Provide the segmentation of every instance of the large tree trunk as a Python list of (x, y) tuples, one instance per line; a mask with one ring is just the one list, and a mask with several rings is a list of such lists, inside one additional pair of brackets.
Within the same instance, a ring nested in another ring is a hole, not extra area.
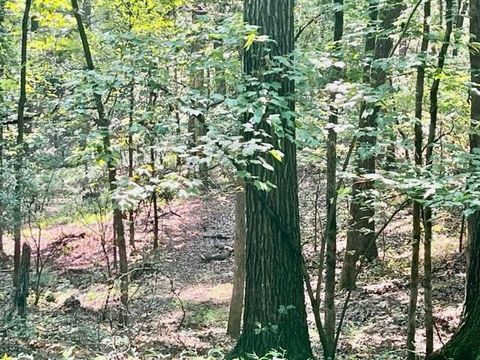
[[(247, 224), (246, 243), (246, 271), (245, 304), (243, 331), (234, 350), (229, 354), (229, 358), (255, 353), (261, 357), (273, 349), (286, 351), (289, 360), (303, 360), (312, 358), (312, 354), (307, 325), (303, 281), (303, 260), (301, 252), (298, 201), (296, 145), (289, 137), (277, 137), (265, 118), (257, 125), (272, 138), (264, 140), (270, 141), (283, 152), (284, 157), (281, 163), (267, 154), (259, 154), (275, 168), (272, 172), (250, 162), (248, 172), (262, 181), (270, 181), (277, 187), (268, 192), (257, 189), (251, 182), (246, 184), (246, 220)], [(294, 0), (265, 1), (261, 0), (246, 0), (244, 11), (246, 23), (258, 25), (261, 32), (271, 37), (276, 43), (268, 43), (271, 48), (270, 56), (281, 56), (291, 54), (294, 48)], [(265, 65), (265, 45), (255, 43), (245, 52), (244, 67), (246, 74), (257, 76), (269, 82), (275, 80), (281, 84), (280, 94), (287, 96), (294, 93), (294, 82), (280, 77), (266, 79), (262, 76)], [(294, 134), (295, 129), (292, 121), (282, 116), (282, 123), (285, 133)], [(268, 111), (282, 115), (282, 109), (272, 108)], [(289, 101), (290, 110), (294, 109), (294, 101)]]
[[(470, 216), (468, 220), (470, 247), (469, 264), (467, 276), (466, 298), (462, 323), (457, 331), (450, 340), (443, 348), (429, 356), (427, 360), (442, 360), (446, 359), (459, 360), (478, 360), (480, 357), (480, 347), (479, 343), (480, 335), (480, 211), (476, 209), (476, 212)], [(480, 148), (480, 136), (478, 130), (478, 124), (480, 120), (480, 96), (478, 90), (480, 86), (480, 52), (471, 50), (470, 54), (473, 88), (471, 92), (471, 117), (472, 121), (471, 125), (472, 131), (470, 138), (472, 156), (478, 157), (478, 151)], [(480, 3), (476, 0), (470, 0), (470, 24), (471, 42), (477, 42), (480, 37)], [(472, 173), (478, 174), (479, 170), (477, 163), (479, 161), (472, 161), (471, 168)], [(478, 183), (471, 183), (470, 186), (474, 189), (478, 189)]]
[[(352, 186), (352, 202), (350, 208), (350, 220), (345, 257), (340, 284), (342, 288), (351, 289), (355, 287), (356, 271), (356, 264), (361, 255), (371, 261), (378, 257), (378, 252), (375, 240), (375, 224), (374, 220), (375, 210), (372, 204), (374, 200), (371, 194), (375, 183), (367, 177), (375, 172), (375, 148), (377, 141), (376, 137), (373, 133), (377, 127), (377, 117), (381, 110), (380, 106), (375, 104), (371, 105), (364, 103), (360, 112), (359, 127), (365, 133), (358, 138), (358, 148), (367, 154), (361, 155), (357, 152), (357, 177)], [(373, 62), (368, 64), (365, 69), (364, 81), (369, 82), (373, 89), (377, 90), (386, 84), (387, 74), (383, 67), (375, 65), (375, 60), (388, 58), (393, 47), (393, 42), (389, 33), (393, 29), (395, 21), (401, 13), (402, 5), (399, 0), (390, 0), (380, 14), (381, 29), (382, 33), (376, 38), (372, 34), (366, 39), (365, 52), (367, 56), (373, 52)], [(373, 25), (377, 22), (378, 2), (372, 1), (370, 5), (370, 20)]]
[[(125, 235), (125, 230), (123, 222), (123, 217), (121, 212), (116, 205), (112, 199), (113, 215), (114, 240), (118, 249), (120, 272), (120, 298), (123, 307), (120, 312), (120, 322), (124, 324), (127, 322), (128, 290), (128, 262)], [(97, 123), (98, 127), (103, 131), (103, 150), (107, 156), (108, 179), (109, 189), (112, 194), (116, 190), (117, 172), (115, 161), (112, 155), (110, 139), (110, 122), (106, 114), (101, 96), (95, 91), (94, 100), (98, 116)], [(95, 68), (88, 39), (79, 9), (78, 0), (71, 0), (72, 7), (83, 48), (87, 69), (94, 72)]]
[(245, 235), (246, 231), (245, 208), (245, 191), (243, 181), (238, 181), (238, 186), (235, 203), (235, 235), (234, 250), (235, 248), (234, 278), (232, 294), (230, 305), (227, 334), (234, 338), (238, 338), (241, 330), (241, 320), (243, 311), (245, 280)]

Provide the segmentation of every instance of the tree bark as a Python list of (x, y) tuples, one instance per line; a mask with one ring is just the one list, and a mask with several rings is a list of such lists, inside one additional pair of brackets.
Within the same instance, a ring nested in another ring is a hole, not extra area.
[[(305, 360), (313, 357), (308, 333), (303, 282), (303, 258), (301, 253), (298, 199), (296, 148), (295, 142), (288, 136), (278, 137), (264, 117), (257, 126), (269, 135), (263, 141), (270, 141), (283, 152), (284, 157), (280, 163), (267, 154), (259, 154), (275, 169), (271, 171), (249, 161), (248, 172), (263, 182), (270, 181), (277, 187), (268, 192), (260, 190), (250, 182), (246, 184), (246, 273), (245, 302), (243, 330), (235, 348), (228, 356), (229, 359), (255, 353), (261, 357), (273, 349), (286, 351), (286, 357), (291, 360)], [(244, 16), (247, 23), (258, 26), (262, 33), (271, 37), (276, 43), (268, 43), (271, 50), (267, 55), (271, 57), (291, 55), (294, 49), (294, 0), (244, 0)], [(277, 81), (281, 84), (280, 94), (289, 98), (289, 109), (294, 110), (294, 103), (290, 96), (294, 94), (294, 82), (279, 75), (266, 78), (262, 74), (265, 67), (265, 44), (255, 43), (244, 53), (244, 70), (246, 74), (256, 76), (268, 82)], [(295, 132), (294, 123), (291, 118), (287, 119), (282, 109), (271, 106), (268, 113), (281, 115), (284, 132), (294, 137)]]
[[(112, 199), (113, 211), (113, 224), (116, 244), (118, 248), (120, 275), (120, 297), (123, 308), (120, 311), (120, 322), (125, 325), (128, 319), (126, 314), (128, 305), (128, 262), (125, 238), (125, 232), (122, 214)], [(113, 193), (117, 187), (116, 183), (117, 171), (111, 148), (110, 139), (110, 121), (106, 116), (103, 102), (101, 97), (98, 93), (94, 92), (94, 99), (98, 117), (97, 124), (103, 135), (103, 150), (107, 156), (108, 180), (110, 193)], [(85, 58), (88, 70), (95, 71), (95, 68), (88, 39), (79, 9), (78, 0), (71, 0), (72, 9), (76, 20), (79, 33), (83, 48)]]
[[(434, 326), (432, 298), (432, 271), (431, 248), (433, 237), (433, 209), (429, 206), (425, 206), (424, 213), (424, 226), (425, 230), (424, 249), (424, 291), (425, 313), (426, 341), (426, 352), (427, 356), (433, 352), (433, 331)], [(437, 130), (438, 116), (438, 96), (440, 88), (440, 78), (436, 78), (433, 82), (430, 94), (430, 122), (428, 140), (426, 154), (426, 166), (430, 168), (433, 164), (433, 157)], [(445, 14), (446, 24), (446, 28), (442, 46), (439, 53), (438, 60), (437, 71), (443, 71), (453, 29), (453, 0), (446, 0)]]
[[(159, 246), (159, 223), (158, 204), (157, 189), (155, 188), (152, 194), (153, 217), (153, 250), (157, 250)], [(155, 153), (153, 146), (153, 142), (150, 151), (150, 164), (152, 168), (152, 176), (156, 176)]]
[[(347, 233), (347, 242), (340, 282), (340, 287), (350, 289), (355, 287), (356, 269), (356, 263), (364, 247), (363, 243), (367, 241), (360, 231), (365, 225), (370, 227), (370, 233), (374, 228), (374, 223), (368, 222), (373, 215), (371, 211), (361, 211), (361, 207), (359, 203), (359, 197), (362, 189), (361, 183), (356, 180), (352, 186), (352, 202), (349, 210), (350, 216), (349, 229)], [(366, 64), (363, 71), (363, 83), (371, 83), (371, 66), (374, 55), (376, 39), (376, 26), (378, 15), (378, 5), (377, 1), (373, 0), (369, 2), (369, 30), (365, 42), (364, 54), (366, 58)], [(357, 142), (365, 146), (368, 139), (363, 135)], [(362, 108), (359, 123), (360, 126), (365, 127), (365, 122), (363, 119), (363, 110)], [(376, 258), (375, 249), (373, 249), (371, 258)], [(357, 168), (358, 173), (361, 165), (368, 166), (359, 162)]]
[(15, 290), (15, 303), (18, 313), (20, 317), (25, 318), (27, 310), (27, 300), (29, 293), (29, 282), (31, 251), (30, 246), (26, 243), (23, 244), (19, 273), (18, 284)]
[(24, 139), (25, 125), (24, 121), (25, 113), (25, 108), (27, 100), (26, 88), (27, 82), (27, 56), (28, 34), (29, 15), (32, 4), (32, 0), (26, 0), (22, 23), (21, 49), (20, 90), (17, 113), (17, 140), (16, 138), (17, 153), (14, 167), (15, 179), (15, 183), (14, 192), (15, 196), (13, 212), (14, 263), (13, 281), (15, 288), (19, 285), (18, 280), (20, 263), (21, 249), (22, 212), (22, 207), (23, 179), (22, 174), (24, 150)]
[[(376, 135), (372, 134), (377, 127), (377, 118), (381, 108), (376, 104), (371, 105), (364, 103), (360, 112), (359, 127), (364, 133), (358, 138), (356, 177), (352, 186), (352, 202), (350, 208), (350, 222), (347, 234), (347, 243), (340, 284), (341, 288), (350, 289), (355, 288), (356, 270), (356, 263), (362, 255), (368, 260), (372, 261), (378, 258), (378, 252), (375, 240), (375, 224), (374, 220), (375, 210), (372, 204), (374, 200), (371, 194), (374, 187), (374, 182), (366, 177), (375, 173), (375, 147), (377, 142)], [(401, 12), (402, 6), (401, 2), (397, 0), (391, 0), (386, 7), (380, 14), (381, 29), (383, 33), (376, 37), (370, 34), (366, 41), (365, 48), (365, 54), (373, 53), (373, 62), (368, 63), (364, 71), (364, 81), (369, 83), (375, 91), (386, 84), (387, 72), (380, 67), (375, 65), (375, 61), (388, 58), (393, 47), (393, 42), (389, 34)], [(377, 22), (378, 8), (378, 2), (372, 1), (370, 5), (370, 20), (373, 25)], [(367, 153), (360, 157), (359, 149), (361, 149)]]
[[(0, 192), (3, 192), (4, 184), (4, 170), (3, 172), (4, 164), (4, 128), (3, 119), (5, 115), (2, 111), (0, 114), (0, 179)], [(5, 13), (5, 8), (6, 0), (0, 0), (0, 36), (4, 36), (3, 35), (5, 31), (4, 27)], [(4, 253), (4, 244), (3, 238), (5, 230), (5, 224), (3, 218), (0, 222), (0, 258)], [(0, 63), (0, 78), (4, 78), (3, 77), (5, 73), (4, 64)], [(5, 205), (1, 199), (0, 202), (0, 211), (3, 213)], [(3, 92), (0, 92), (0, 103), (3, 103), (4, 99), (4, 95)]]
[[(0, 193), (3, 193), (4, 184), (3, 181), (3, 177), (4, 173), (3, 169), (4, 165), (4, 128), (3, 123), (0, 122)], [(4, 253), (4, 243), (3, 239), (5, 230), (5, 225), (2, 219), (0, 219), (0, 257), (3, 257)], [(0, 212), (4, 213), (4, 203), (0, 199)], [(2, 99), (0, 95), (0, 102), (2, 102)], [(1, 75), (1, 68), (0, 70), (0, 77)]]
[[(336, 281), (335, 274), (337, 259), (336, 255), (337, 249), (337, 208), (335, 198), (337, 190), (337, 129), (333, 127), (338, 124), (338, 109), (331, 105), (330, 111), (327, 147), (327, 179), (326, 202), (326, 215), (327, 221), (325, 233), (326, 241), (326, 253), (325, 294), (325, 308), (324, 313), (325, 321), (326, 347), (324, 350), (324, 355), (325, 359), (335, 359), (336, 345), (335, 341), (336, 329), (335, 292)], [(343, 36), (344, 24), (343, 0), (334, 0), (334, 5), (336, 10), (334, 16), (334, 39), (336, 51), (341, 51), (341, 47), (339, 43)], [(342, 69), (334, 69), (337, 80), (341, 78)], [(334, 92), (331, 96), (333, 102), (335, 99), (336, 95)]]
[(238, 181), (238, 187), (235, 202), (235, 226), (234, 257), (234, 278), (227, 330), (227, 334), (234, 338), (238, 338), (240, 335), (244, 300), (245, 278), (245, 234), (246, 230), (245, 207), (245, 190), (243, 181)]
[[(421, 238), (422, 206), (419, 201), (415, 201), (413, 205), (413, 230), (412, 253), (410, 283), (410, 294), (408, 314), (407, 333), (407, 360), (415, 360), (417, 357), (415, 343), (418, 293), (419, 277), (419, 254)], [(421, 49), (421, 63), (417, 69), (416, 91), (415, 104), (415, 114), (416, 120), (414, 128), (415, 138), (415, 164), (419, 171), (423, 163), (423, 129), (422, 125), (424, 97), (425, 93), (425, 80), (426, 60), (428, 55), (428, 51), (430, 31), (429, 19), (431, 15), (431, 0), (427, 0), (424, 4), (424, 11), (423, 34)]]
[(453, 50), (453, 55), (451, 56), (455, 57), (458, 56), (459, 44), (461, 35), (461, 31), (463, 30), (464, 21), (466, 14), (468, 10), (468, 0), (458, 0), (457, 3), (457, 13), (456, 18), (454, 38), (455, 42), (455, 47)]
[[(134, 163), (134, 151), (133, 136), (131, 128), (132, 128), (134, 120), (135, 101), (135, 97), (134, 93), (135, 89), (134, 80), (133, 79), (130, 89), (130, 95), (129, 102), (130, 100), (129, 119), (128, 144), (128, 175), (131, 181), (133, 177)], [(128, 213), (129, 219), (129, 243), (132, 249), (135, 249), (135, 231), (134, 214), (134, 210), (130, 209)]]
[[(468, 267), (466, 287), (466, 298), (462, 322), (457, 331), (446, 345), (438, 351), (426, 358), (429, 360), (442, 360), (446, 359), (459, 360), (478, 360), (480, 356), (480, 348), (479, 344), (480, 334), (480, 211), (477, 209), (468, 219), (468, 231), (470, 243), (469, 267)], [(480, 86), (480, 53), (477, 51), (470, 51), (471, 73), (472, 80), (471, 103), (471, 130), (470, 139), (471, 153), (473, 157), (478, 157), (478, 151), (480, 148), (480, 138), (478, 126), (480, 119), (480, 96), (478, 90)], [(470, 0), (470, 24), (471, 42), (478, 42), (480, 38), (480, 3), (476, 0)], [(479, 169), (476, 161), (471, 161), (471, 173), (478, 173)], [(470, 186), (478, 189), (478, 183), (471, 183)]]
[[(191, 148), (195, 147), (196, 149), (195, 153), (199, 161), (203, 156), (202, 151), (200, 148), (203, 143), (203, 138), (207, 132), (205, 115), (203, 113), (203, 106), (196, 101), (195, 100), (193, 105), (199, 113), (190, 116), (188, 124), (188, 130), (192, 135)], [(192, 89), (199, 93), (203, 93), (205, 90), (205, 69), (198, 69), (193, 75), (191, 83)], [(198, 175), (205, 185), (208, 179), (207, 168), (206, 164), (200, 163), (198, 166)], [(198, 16), (206, 15), (207, 12), (203, 8), (198, 8), (193, 11), (193, 23), (196, 23)], [(197, 52), (201, 49), (202, 45), (198, 40), (192, 45), (192, 52)]]

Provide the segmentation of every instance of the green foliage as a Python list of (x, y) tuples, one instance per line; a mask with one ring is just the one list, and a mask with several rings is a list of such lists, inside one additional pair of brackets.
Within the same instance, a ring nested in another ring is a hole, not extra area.
[[(468, 32), (457, 29), (459, 57), (447, 59), (446, 69), (438, 70), (436, 53), (417, 54), (415, 50), (422, 34), (422, 19), (418, 11), (404, 35), (409, 48), (406, 55), (374, 60), (371, 64), (373, 71), (384, 70), (388, 76), (387, 85), (375, 86), (364, 80), (365, 66), (372, 54), (364, 54), (365, 36), (378, 33), (380, 27), (368, 27), (368, 5), (363, 1), (345, 1), (345, 35), (338, 45), (333, 43), (331, 33), (332, 20), (335, 9), (331, 2), (304, 0), (296, 1), (296, 23), (300, 26), (317, 17), (299, 36), (294, 54), (273, 57), (269, 48), (274, 44), (258, 27), (243, 23), (239, 2), (206, 1), (202, 15), (194, 14), (197, 3), (183, 0), (91, 1), (91, 9), (81, 9), (97, 70), (86, 71), (83, 52), (69, 0), (34, 0), (33, 14), (39, 21), (40, 29), (29, 33), (28, 93), (22, 204), (24, 222), (34, 230), (61, 224), (89, 225), (109, 222), (113, 205), (123, 212), (140, 208), (156, 193), (160, 206), (198, 194), (204, 187), (238, 176), (261, 191), (270, 192), (277, 188), (267, 177), (288, 159), (283, 146), (285, 140), (297, 143), (299, 166), (324, 175), (328, 130), (333, 129), (337, 135), (338, 180), (344, 182), (338, 190), (340, 210), (352, 201), (352, 184), (359, 179), (355, 161), (375, 155), (378, 171), (363, 177), (376, 183), (368, 204), (382, 209), (407, 199), (413, 199), (438, 209), (463, 211), (467, 216), (480, 209), (480, 154), (469, 152), (469, 135), (479, 130), (472, 128), (467, 93), (472, 90), (467, 56), (480, 50), (477, 41), (467, 45)], [(23, 1), (6, 1), (6, 15), (0, 31), (0, 116), (4, 124), (0, 181), (0, 228), (7, 233), (12, 231), (14, 196), (14, 161), (20, 150), (16, 145), (16, 114), (19, 66), (18, 47)], [(439, 129), (434, 147), (434, 165), (417, 167), (413, 160), (414, 116), (416, 69), (425, 59), (427, 76), (423, 128), (426, 135), (428, 127), (429, 90), (434, 79), (440, 79)], [(253, 76), (243, 76), (241, 54), (262, 47), (264, 70)], [(438, 50), (442, 42), (443, 29), (435, 12), (432, 18), (431, 46)], [(377, 137), (374, 145), (358, 144), (348, 166), (341, 168), (354, 139), (370, 135)], [(93, 100), (96, 95), (100, 97), (110, 124), (108, 129), (99, 126)], [(375, 128), (358, 128), (358, 117), (370, 115), (375, 107), (381, 111)], [(392, 30), (396, 40), (415, 2), (405, 0), (405, 9)], [(225, 314), (209, 309), (195, 314), (198, 322), (212, 323)], [(114, 192), (108, 191), (108, 164), (113, 164), (118, 171)], [(281, 82), (295, 82), (295, 93), (285, 93)], [(54, 280), (48, 271), (44, 271), (40, 284), (45, 287)], [(395, 167), (389, 168), (387, 159), (392, 146), (395, 150)], [(133, 151), (134, 168), (130, 177), (128, 166), (129, 150)], [(275, 325), (258, 325), (258, 331), (275, 331)], [(74, 358), (76, 349), (68, 348), (63, 358)], [(207, 124), (194, 138), (199, 119)], [(272, 353), (263, 359), (282, 359), (282, 353)], [(250, 172), (254, 165), (264, 175), (255, 177)], [(109, 152), (104, 149), (106, 133), (111, 141)], [(333, 108), (338, 116), (337, 125), (330, 120)], [(278, 310), (283, 315), (291, 309), (286, 306)], [(294, 112), (289, 109), (292, 100), (297, 104)], [(207, 358), (220, 357), (214, 350)], [(206, 168), (209, 176), (201, 175)]]

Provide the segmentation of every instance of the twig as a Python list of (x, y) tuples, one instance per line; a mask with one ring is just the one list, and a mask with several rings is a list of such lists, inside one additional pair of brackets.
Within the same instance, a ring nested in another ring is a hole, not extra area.
[(455, 123), (453, 123), (451, 129), (447, 132), (445, 132), (441, 134), (430, 143), (426, 144), (423, 148), (422, 151), (425, 151), (428, 147), (432, 147), (437, 143), (443, 138), (446, 136), (450, 135), (454, 132), (455, 128)]
[(410, 199), (407, 199), (394, 211), (390, 217), (384, 224), (381, 229), (377, 232), (375, 236), (375, 240), (377, 240), (384, 231), (393, 220), (397, 214), (401, 211), (410, 203)]
[(444, 345), (445, 347), (445, 343), (442, 338), (440, 334), (440, 332), (437, 325), (435, 320), (434, 319), (433, 324), (437, 334), (437, 336), (439, 339), (443, 347)]
[[(353, 288), (349, 288), (342, 310), (335, 337), (335, 348), (337, 348), (338, 343), (347, 309), (351, 299), (351, 296), (353, 292)], [(410, 201), (409, 199), (401, 204), (399, 208), (393, 213), (389, 219), (384, 225), (380, 231), (376, 233), (375, 237), (370, 242), (366, 249), (367, 252), (373, 244), (375, 244), (378, 238), (384, 230), (393, 219)], [(356, 270), (354, 284), (357, 278), (365, 263), (365, 258), (362, 258)]]
[(297, 41), (304, 31), (312, 24), (321, 17), (322, 13), (320, 13), (311, 19), (304, 25), (300, 28), (296, 35), (294, 39), (294, 42), (298, 42)]
[(403, 30), (399, 37), (398, 41), (395, 44), (390, 53), (388, 57), (392, 57), (403, 39), (407, 31), (415, 13), (419, 7), (423, 0), (418, 0), (409, 16), (409, 17), (407, 21), (404, 26)]

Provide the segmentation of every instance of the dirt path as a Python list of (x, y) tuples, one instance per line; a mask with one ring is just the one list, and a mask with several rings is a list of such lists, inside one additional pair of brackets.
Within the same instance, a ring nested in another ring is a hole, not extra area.
[[(101, 232), (96, 224), (87, 226), (67, 225), (50, 228), (43, 235), (41, 249), (42, 256), (48, 257), (60, 239), (63, 241), (47, 264), (41, 280), (42, 295), (38, 307), (32, 307), (26, 327), (18, 323), (0, 327), (0, 353), (7, 352), (13, 355), (23, 352), (35, 354), (35, 359), (61, 358), (58, 354), (67, 349), (74, 349), (75, 359), (91, 359), (98, 355), (106, 355), (112, 359), (123, 359), (127, 356), (149, 359), (161, 354), (162, 358), (179, 359), (193, 359), (199, 354), (204, 355), (213, 349), (231, 347), (232, 341), (225, 334), (234, 258), (207, 263), (201, 260), (201, 255), (214, 252), (217, 245), (233, 245), (233, 197), (214, 194), (197, 199), (179, 202), (163, 208), (161, 220), (161, 249), (152, 254), (149, 221), (145, 214), (137, 217), (137, 250), (130, 253), (131, 275), (129, 310), (131, 322), (127, 328), (118, 328), (116, 320), (118, 302), (116, 284), (109, 281), (106, 257), (114, 273), (110, 229), (105, 232), (105, 251), (101, 244)], [(364, 272), (360, 278), (359, 287), (353, 294), (351, 305), (347, 312), (340, 344), (341, 359), (404, 359), (405, 327), (408, 302), (409, 246), (407, 241), (410, 231), (408, 213), (404, 213), (389, 227), (381, 244), (383, 261)], [(463, 299), (464, 267), (463, 258), (450, 247), (449, 236), (439, 240), (435, 248), (435, 313), (438, 331), (435, 343), (440, 346), (440, 337), (445, 341), (455, 328)], [(8, 272), (0, 272), (0, 306), (6, 303), (10, 280)], [(311, 229), (311, 209), (303, 203), (305, 229)], [(423, 334), (421, 326), (423, 315), (420, 300), (418, 342), (422, 348)], [(318, 337), (315, 333), (313, 319), (309, 318), (312, 337), (318, 351)], [(64, 306), (72, 297), (80, 301), (79, 305)], [(340, 309), (345, 295), (340, 293), (336, 301)], [(6, 251), (11, 255), (12, 250), (9, 242)], [(311, 254), (313, 250), (307, 247), (306, 252)]]

